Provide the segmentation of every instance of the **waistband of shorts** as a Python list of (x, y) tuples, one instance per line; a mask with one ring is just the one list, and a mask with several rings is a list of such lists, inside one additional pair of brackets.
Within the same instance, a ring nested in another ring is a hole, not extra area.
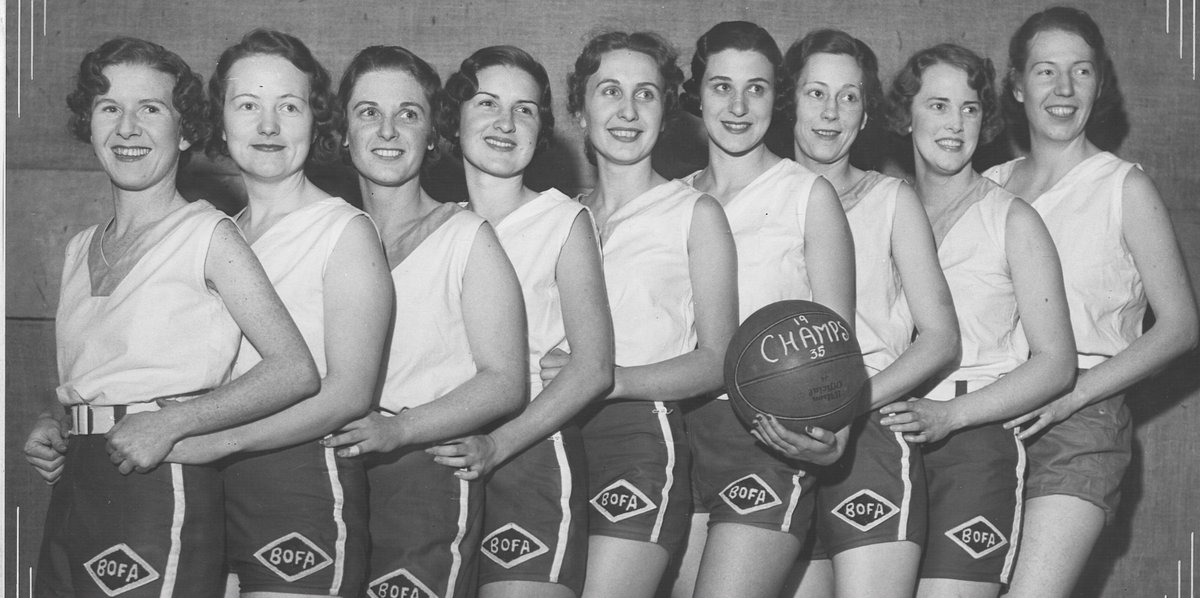
[(924, 393), (924, 397), (930, 399), (935, 400), (946, 401), (979, 389), (991, 383), (987, 381), (946, 380), (931, 388), (928, 392)]
[(70, 435), (80, 435), (106, 434), (120, 421), (128, 415), (135, 413), (156, 411), (160, 409), (157, 401), (162, 399), (184, 401), (208, 392), (212, 389), (205, 389), (186, 393), (156, 398), (150, 401), (125, 405), (96, 405), (80, 404), (72, 405), (65, 407), (71, 416)]

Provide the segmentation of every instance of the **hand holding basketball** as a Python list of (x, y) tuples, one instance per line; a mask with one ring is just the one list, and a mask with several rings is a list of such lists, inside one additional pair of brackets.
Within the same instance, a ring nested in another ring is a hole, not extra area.
[(805, 461), (817, 465), (829, 465), (840, 459), (845, 447), (839, 440), (836, 434), (825, 429), (806, 426), (802, 432), (794, 432), (785, 427), (773, 416), (763, 415), (758, 417), (750, 431), (760, 442), (789, 459)]

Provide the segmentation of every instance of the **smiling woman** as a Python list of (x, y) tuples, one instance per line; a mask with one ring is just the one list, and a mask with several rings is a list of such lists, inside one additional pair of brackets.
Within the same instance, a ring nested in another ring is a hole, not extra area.
[[(297, 401), (317, 388), (316, 371), (299, 333), (250, 250), (229, 219), (206, 202), (186, 203), (174, 186), (180, 155), (206, 136), (200, 81), (178, 56), (154, 44), (129, 37), (110, 40), (85, 57), (68, 103), (74, 113), (70, 127), (79, 139), (89, 141), (111, 183), (115, 217), (74, 237), (68, 246), (56, 325), (60, 379), (56, 403), (41, 414), (25, 446), (26, 457), (48, 483), (55, 484), (38, 572), (37, 595), (113, 595), (137, 588), (163, 595), (221, 596), (224, 547), (220, 479), (216, 468), (199, 459), (194, 465), (159, 464), (184, 439), (261, 417)], [(232, 383), (230, 375), (240, 333), (260, 348), (263, 358)]]

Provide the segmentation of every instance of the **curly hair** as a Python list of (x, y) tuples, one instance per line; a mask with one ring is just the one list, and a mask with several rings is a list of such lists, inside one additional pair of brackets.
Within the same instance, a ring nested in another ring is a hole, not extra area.
[(1015, 87), (1027, 67), (1030, 43), (1038, 33), (1055, 30), (1077, 35), (1092, 49), (1099, 91), (1085, 127), (1085, 135), (1104, 149), (1113, 149), (1128, 132), (1128, 124), (1114, 66), (1099, 27), (1087, 12), (1070, 7), (1055, 6), (1030, 16), (1014, 33), (1009, 44), (1009, 65), (1003, 88), (1002, 106), (1009, 125), (1008, 133), (1024, 150), (1029, 148), (1029, 124), (1024, 104), (1015, 99)]
[(182, 137), (194, 147), (203, 143), (208, 137), (210, 129), (206, 116), (206, 107), (202, 80), (181, 57), (159, 45), (145, 40), (129, 37), (119, 37), (107, 41), (84, 56), (75, 79), (75, 88), (67, 95), (66, 102), (71, 112), (67, 129), (75, 138), (86, 143), (91, 141), (91, 113), (95, 98), (109, 90), (110, 81), (102, 73), (103, 69), (115, 65), (143, 65), (173, 77), (172, 105), (180, 115), (180, 129)]
[(458, 136), (461, 106), (479, 91), (478, 73), (488, 67), (505, 66), (518, 69), (530, 75), (539, 88), (538, 113), (540, 122), (535, 153), (539, 153), (547, 147), (553, 134), (554, 120), (552, 108), (552, 98), (549, 78), (544, 67), (525, 51), (509, 44), (482, 48), (463, 60), (458, 71), (449, 76), (440, 96), (436, 113), (437, 128), (442, 137), (451, 140), (452, 151), (456, 157), (461, 157), (461, 148)]
[[(878, 73), (878, 62), (875, 54), (867, 44), (843, 31), (832, 29), (820, 29), (809, 33), (793, 44), (786, 52), (783, 65), (793, 91), (798, 84), (799, 77), (809, 58), (815, 54), (825, 54), (844, 55), (853, 58), (863, 74), (862, 89), (865, 111), (868, 121), (879, 122), (884, 103), (882, 85)], [(794, 118), (793, 111), (788, 110), (788, 114)], [(794, 97), (789, 96), (790, 101), (794, 101)]]
[(697, 39), (696, 48), (691, 59), (691, 78), (683, 83), (683, 93), (680, 100), (684, 109), (698, 117), (700, 113), (700, 91), (709, 58), (715, 54), (728, 49), (757, 52), (765, 57), (774, 68), (774, 113), (785, 113), (790, 106), (791, 87), (783, 67), (783, 57), (778, 45), (772, 36), (763, 28), (753, 23), (744, 21), (725, 21), (714, 26)]
[[(327, 163), (336, 155), (337, 102), (331, 89), (331, 79), (325, 68), (319, 63), (305, 44), (294, 36), (277, 31), (259, 28), (247, 33), (240, 42), (226, 49), (218, 60), (215, 72), (209, 81), (208, 89), (210, 112), (209, 118), (213, 131), (224, 131), (223, 112), (228, 75), (234, 64), (242, 58), (259, 55), (277, 56), (285, 59), (308, 76), (310, 85), (308, 102), (313, 114), (315, 135), (306, 164)], [(213, 158), (230, 155), (227, 144), (221, 135), (211, 135), (206, 146), (206, 154)]]
[(908, 134), (911, 123), (912, 100), (921, 89), (923, 73), (933, 65), (943, 64), (965, 71), (969, 88), (977, 92), (982, 106), (982, 122), (979, 144), (984, 145), (994, 139), (1003, 128), (1003, 119), (999, 109), (994, 82), (995, 70), (991, 61), (961, 46), (943, 43), (917, 52), (911, 56), (895, 77), (887, 96), (889, 108), (887, 118), (890, 131), (902, 136)]
[[(430, 118), (434, 117), (437, 106), (438, 96), (442, 89), (441, 80), (434, 67), (411, 51), (400, 46), (390, 46), (374, 45), (361, 50), (352, 60), (343, 73), (337, 93), (337, 130), (339, 137), (344, 138), (347, 133), (349, 104), (354, 87), (362, 76), (371, 72), (388, 71), (400, 71), (413, 77), (421, 87), (426, 101), (430, 108)], [(434, 149), (426, 154), (426, 164), (438, 160), (437, 129), (433, 126), (429, 142), (433, 143)], [(349, 161), (348, 152), (340, 151), (344, 161)]]

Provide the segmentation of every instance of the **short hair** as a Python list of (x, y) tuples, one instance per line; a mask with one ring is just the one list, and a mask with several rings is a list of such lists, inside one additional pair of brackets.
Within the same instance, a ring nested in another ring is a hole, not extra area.
[(819, 53), (850, 56), (854, 60), (863, 73), (862, 89), (865, 111), (868, 121), (878, 121), (884, 104), (882, 85), (879, 78), (877, 57), (867, 44), (843, 31), (834, 29), (820, 29), (809, 33), (792, 45), (784, 55), (784, 68), (793, 91), (798, 84), (800, 74), (811, 56)]
[(1029, 148), (1029, 123), (1022, 103), (1015, 100), (1015, 84), (1026, 68), (1029, 55), (1029, 44), (1038, 33), (1055, 30), (1077, 35), (1092, 49), (1099, 86), (1099, 92), (1085, 127), (1086, 136), (1101, 145), (1116, 146), (1128, 131), (1128, 125), (1113, 63), (1098, 25), (1087, 12), (1070, 7), (1055, 6), (1032, 15), (1014, 33), (1009, 44), (1009, 65), (1003, 88), (1002, 105), (1009, 124), (1009, 135), (1023, 148)]
[[(308, 103), (313, 115), (315, 137), (305, 164), (329, 162), (336, 152), (336, 100), (331, 89), (331, 79), (328, 73), (302, 41), (292, 35), (274, 30), (259, 28), (249, 32), (236, 44), (227, 48), (219, 57), (215, 71), (209, 82), (210, 122), (214, 131), (222, 131), (224, 127), (223, 113), (228, 73), (239, 59), (261, 55), (283, 57), (309, 78), (310, 88)], [(205, 151), (210, 157), (229, 156), (228, 145), (219, 133), (210, 137)]]
[(965, 72), (969, 88), (976, 91), (982, 105), (982, 121), (979, 144), (983, 145), (993, 140), (1003, 127), (1003, 119), (1000, 113), (994, 84), (995, 70), (991, 61), (957, 44), (942, 43), (917, 52), (911, 56), (895, 77), (888, 93), (888, 125), (893, 132), (902, 135), (906, 135), (911, 124), (912, 100), (921, 89), (923, 73), (932, 66), (942, 64), (954, 67)]
[(482, 48), (461, 62), (458, 71), (448, 77), (438, 103), (436, 123), (440, 134), (451, 142), (452, 152), (461, 158), (461, 145), (457, 134), (459, 126), (461, 106), (478, 92), (478, 73), (488, 67), (505, 66), (518, 69), (530, 75), (539, 88), (538, 113), (540, 122), (535, 151), (540, 152), (548, 146), (553, 133), (554, 122), (550, 82), (545, 68), (526, 51), (512, 45), (499, 45)]
[(728, 49), (757, 52), (766, 58), (774, 69), (774, 111), (778, 113), (785, 112), (790, 104), (788, 99), (791, 95), (790, 85), (783, 69), (783, 57), (778, 45), (770, 34), (763, 28), (753, 23), (744, 21), (726, 21), (716, 25), (698, 38), (691, 62), (691, 78), (684, 82), (681, 100), (684, 109), (696, 115), (700, 114), (700, 92), (708, 61), (712, 55)]
[(180, 113), (180, 128), (182, 137), (194, 146), (202, 144), (208, 136), (210, 128), (206, 118), (206, 106), (201, 78), (176, 54), (155, 43), (133, 37), (118, 37), (107, 41), (85, 55), (80, 64), (75, 81), (75, 89), (65, 98), (71, 114), (68, 125), (69, 132), (77, 139), (89, 143), (91, 139), (91, 113), (95, 97), (109, 91), (110, 81), (102, 73), (103, 69), (115, 65), (143, 65), (173, 77), (172, 106)]
[[(436, 115), (438, 96), (442, 89), (441, 80), (434, 67), (414, 53), (403, 47), (376, 45), (361, 50), (352, 60), (343, 73), (337, 93), (337, 129), (339, 136), (344, 138), (347, 133), (349, 104), (354, 87), (362, 76), (371, 72), (388, 71), (398, 71), (406, 73), (415, 79), (422, 89), (426, 101), (430, 108), (429, 116), (432, 125)], [(427, 161), (437, 160), (437, 129), (435, 125), (430, 132), (434, 136), (429, 140), (435, 142), (433, 156), (427, 156)], [(342, 152), (344, 159), (348, 159), (348, 154)]]

